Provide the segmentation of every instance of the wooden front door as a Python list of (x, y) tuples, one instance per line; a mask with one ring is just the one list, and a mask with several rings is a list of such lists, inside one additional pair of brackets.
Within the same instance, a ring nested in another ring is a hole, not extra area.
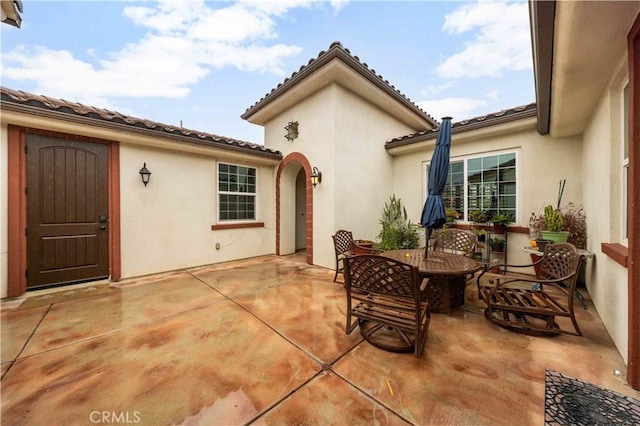
[(105, 278), (109, 276), (108, 197), (108, 145), (71, 140), (42, 135), (26, 134), (27, 187), (26, 192), (27, 216), (27, 288), (32, 289), (46, 286)]

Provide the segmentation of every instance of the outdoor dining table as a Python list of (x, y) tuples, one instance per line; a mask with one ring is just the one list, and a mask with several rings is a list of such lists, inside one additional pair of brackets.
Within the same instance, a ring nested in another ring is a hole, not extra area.
[(428, 284), (424, 290), (432, 312), (450, 314), (452, 310), (464, 304), (465, 297), (466, 277), (478, 271), (482, 268), (481, 264), (469, 257), (452, 253), (429, 250), (426, 259), (424, 249), (401, 249), (385, 251), (380, 255), (418, 267), (421, 276), (428, 279)]

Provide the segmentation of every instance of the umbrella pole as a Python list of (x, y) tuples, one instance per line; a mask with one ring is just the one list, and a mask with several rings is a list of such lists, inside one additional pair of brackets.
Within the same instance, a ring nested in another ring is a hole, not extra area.
[(426, 227), (428, 228), (425, 228), (426, 237), (425, 248), (425, 253), (424, 255), (425, 259), (426, 259), (428, 255), (429, 242), (432, 232), (432, 228), (430, 227)]

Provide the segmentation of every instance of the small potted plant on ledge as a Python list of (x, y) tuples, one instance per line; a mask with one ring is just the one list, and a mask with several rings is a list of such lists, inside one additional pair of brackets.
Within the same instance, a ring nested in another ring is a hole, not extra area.
[(486, 224), (488, 220), (486, 212), (481, 210), (473, 210), (468, 212), (468, 218), (471, 223), (470, 230), (476, 235), (479, 242), (484, 242), (486, 238), (486, 230), (479, 226)]
[(492, 251), (497, 253), (501, 253), (504, 252), (505, 243), (505, 239), (495, 238), (491, 238), (489, 243)]
[(448, 223), (452, 223), (453, 222), (460, 217), (460, 215), (455, 209), (451, 208), (446, 208), (445, 210), (445, 214)]
[(512, 221), (509, 215), (502, 213), (497, 213), (492, 219), (493, 226), (495, 234), (505, 234), (507, 231), (507, 227)]
[(555, 243), (559, 243), (566, 242), (570, 232), (564, 230), (564, 220), (562, 212), (558, 209), (554, 209), (551, 205), (547, 205), (544, 209), (544, 214), (543, 214), (545, 225), (545, 230), (540, 231), (541, 237), (546, 240), (549, 240)]

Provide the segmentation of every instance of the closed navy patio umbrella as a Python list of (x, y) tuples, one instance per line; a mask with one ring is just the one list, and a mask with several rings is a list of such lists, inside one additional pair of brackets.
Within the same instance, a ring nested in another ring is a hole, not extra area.
[(425, 258), (427, 254), (429, 244), (429, 240), (433, 229), (441, 228), (446, 222), (445, 210), (442, 195), (447, 180), (450, 157), (451, 133), (451, 117), (444, 117), (439, 130), (432, 158), (429, 169), (428, 188), (428, 196), (422, 211), (421, 224), (426, 230)]

